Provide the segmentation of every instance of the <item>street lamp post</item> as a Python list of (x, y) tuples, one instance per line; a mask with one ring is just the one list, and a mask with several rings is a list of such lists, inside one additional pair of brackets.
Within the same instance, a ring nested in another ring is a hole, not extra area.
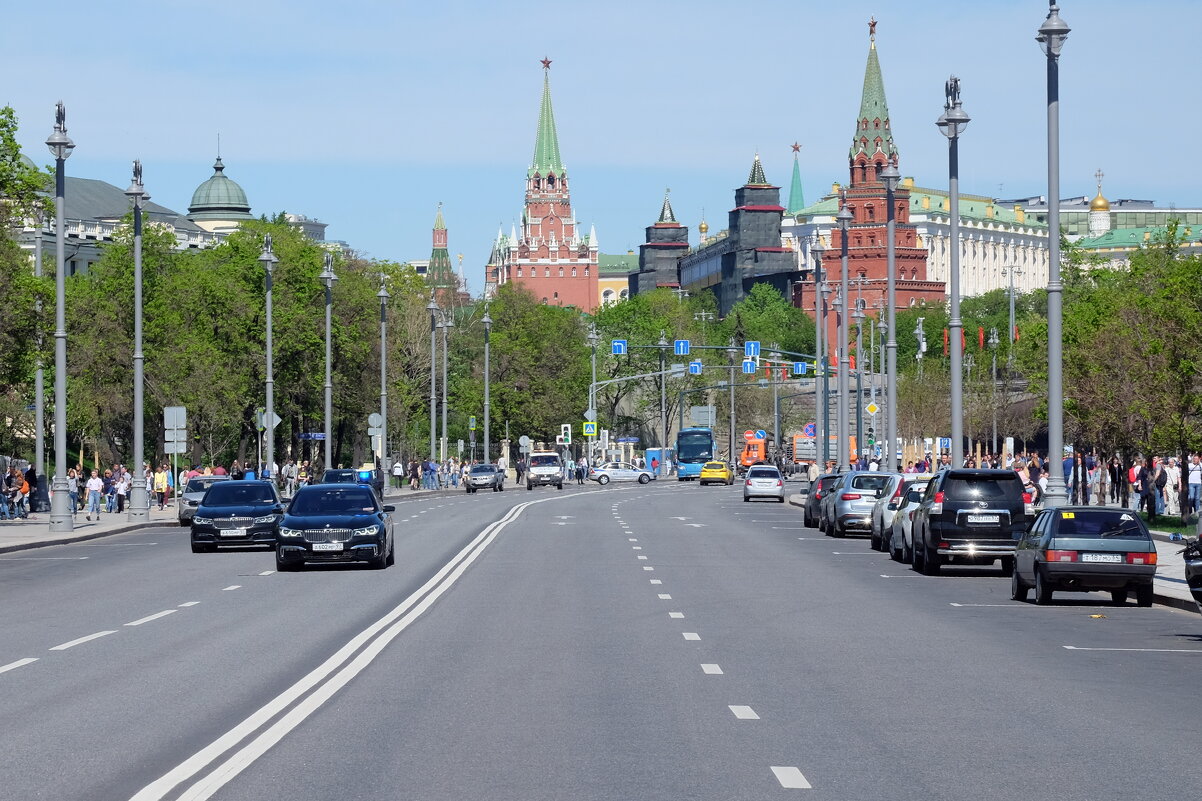
[[(885, 426), (885, 432), (876, 431), (876, 436), (879, 443), (883, 438), (885, 443), (881, 448), (882, 456), (881, 469), (887, 472), (901, 472), (901, 467), (896, 461), (896, 437), (890, 439), (888, 433), (888, 424), (890, 409), (886, 408), (884, 416)], [(889, 379), (886, 369), (886, 340), (889, 327), (885, 319), (879, 319), (876, 326), (878, 333), (878, 340), (881, 346), (879, 367), (882, 380), (887, 383)], [(888, 387), (882, 386), (882, 400), (884, 404), (888, 403), (886, 393)]]
[(436, 442), (437, 432), (436, 428), (437, 410), (437, 343), (436, 339), (439, 307), (434, 298), (434, 294), (432, 290), (429, 302), (426, 307), (430, 314), (430, 352), (431, 356), (430, 375), (430, 389), (429, 406), (430, 410), (429, 441), (430, 446), (429, 461), (434, 462), (436, 458)]
[[(825, 249), (820, 235), (816, 232), (810, 250), (814, 258), (813, 276), (814, 280), (815, 339), (815, 425), (820, 427), (821, 451), (816, 441), (815, 456), (822, 459), (820, 472), (824, 472), (828, 457), (827, 450), (828, 434), (823, 415), (827, 398), (824, 391), (819, 391), (820, 382), (825, 388), (825, 381), (827, 358), (824, 344), (825, 328), (825, 299), (823, 291), (822, 260)], [(824, 404), (820, 410), (819, 403)]]
[(660, 376), (661, 392), (660, 415), (660, 431), (661, 435), (660, 444), (661, 451), (660, 456), (660, 471), (662, 476), (666, 461), (667, 441), (668, 437), (666, 403), (666, 386), (667, 376), (665, 372), (666, 368), (666, 350), (671, 346), (666, 339), (666, 332), (661, 330), (661, 336), (657, 344), (660, 355)]
[(66, 475), (68, 467), (66, 414), (67, 404), (67, 378), (65, 314), (65, 242), (64, 219), (65, 195), (65, 162), (75, 146), (66, 133), (64, 104), (60, 100), (56, 107), (56, 124), (46, 143), (55, 160), (56, 288), (55, 345), (55, 428), (54, 433), (55, 459), (49, 531), (57, 533), (73, 531), (73, 518)]
[[(35, 372), (35, 473), (37, 480), (36, 487), (32, 488), (33, 496), (32, 509), (40, 512), (48, 509), (48, 489), (45, 470), (46, 465), (45, 452), (45, 401), (44, 368), (41, 356), (43, 341), (41, 333), (42, 302), (39, 295), (36, 305), (39, 332), (37, 342), (38, 357)], [(44, 212), (39, 210), (37, 214), (37, 227), (35, 231), (35, 251), (34, 274), (37, 279), (44, 275), (43, 260), (43, 230), (45, 226)]]
[(896, 450), (898, 420), (896, 408), (897, 398), (897, 382), (896, 281), (895, 250), (895, 193), (900, 177), (897, 167), (891, 162), (881, 171), (880, 176), (885, 183), (887, 206), (887, 241), (886, 246), (887, 268), (887, 330), (885, 346), (886, 355), (884, 371), (886, 377), (885, 414), (885, 439), (888, 446), (883, 469), (889, 472), (900, 472), (900, 466)]
[(269, 234), (264, 237), (263, 247), (259, 260), (265, 270), (265, 287), (266, 333), (265, 337), (266, 355), (264, 431), (263, 436), (265, 440), (263, 450), (265, 469), (274, 481), (274, 390), (273, 367), (273, 275), (274, 265), (278, 260), (272, 250), (272, 238)]
[(1008, 265), (1003, 268), (1008, 273), (1009, 283), (1009, 333), (1008, 340), (1011, 346), (1010, 352), (1008, 355), (1008, 361), (1013, 361), (1013, 345), (1016, 340), (1015, 297), (1015, 277), (1023, 275), (1023, 271), (1015, 265)]
[(830, 448), (830, 390), (829, 386), (830, 370), (828, 350), (830, 350), (828, 341), (829, 335), (827, 319), (828, 298), (832, 291), (829, 282), (824, 281), (819, 289), (822, 312), (821, 316), (824, 337), (822, 357), (823, 361), (821, 377), (821, 413), (822, 441), (821, 445), (822, 463), (822, 472), (827, 471), (827, 465), (831, 461)]
[(992, 387), (991, 394), (992, 418), (992, 452), (996, 458), (998, 454), (997, 413), (997, 366), (996, 351), (1000, 342), (996, 328), (991, 328), (988, 342), (991, 352)]
[[(842, 370), (842, 351), (837, 349), (836, 356), (837, 361), (836, 412), (836, 471), (841, 472), (850, 469), (850, 424), (845, 392), (850, 380), (845, 380)], [(841, 345), (843, 337), (842, 327), (845, 316), (844, 302), (841, 294), (836, 288), (831, 305), (836, 317), (838, 341)]]
[(841, 293), (838, 301), (840, 306), (838, 337), (839, 359), (838, 387), (839, 399), (839, 454), (840, 470), (849, 470), (851, 463), (850, 443), (849, 382), (850, 359), (849, 354), (848, 307), (849, 298), (848, 230), (853, 217), (844, 198), (839, 212), (836, 217), (841, 233)]
[[(860, 307), (858, 297), (855, 308), (851, 314), (851, 318), (855, 320), (857, 327), (857, 337), (856, 342), (857, 352), (855, 409), (857, 448), (858, 454), (862, 455), (864, 450), (863, 427), (863, 412), (862, 381), (865, 363), (863, 357), (862, 341), (863, 337), (863, 322), (866, 315)], [(871, 370), (871, 362), (869, 361), (868, 365)]]
[(388, 395), (387, 386), (387, 306), (390, 296), (385, 284), (385, 274), (381, 271), (380, 278), (380, 286), (377, 296), (380, 300), (380, 407), (381, 423), (380, 427), (381, 459), (381, 467), (385, 472), (385, 479), (391, 468), (390, 460), (388, 455), (387, 418)]
[(731, 464), (735, 464), (735, 425), (736, 421), (735, 406), (735, 387), (734, 372), (738, 350), (735, 346), (735, 340), (732, 335), (728, 340), (727, 352), (730, 360), (731, 378), (729, 389), (729, 456)]
[(333, 270), (333, 254), (326, 251), (324, 258), (324, 268), (319, 277), (325, 288), (325, 370), (324, 393), (324, 466), (326, 470), (333, 467), (332, 454), (332, 354), (331, 331), (332, 289), (337, 278)]
[[(483, 428), (484, 457), (485, 463), (491, 463), (490, 438), (490, 337), (492, 321), (486, 305), (485, 313), (482, 321), (484, 326), (485, 335), (484, 342), (484, 395)], [(595, 342), (594, 344), (594, 379), (595, 383)]]
[[(591, 367), (592, 381), (590, 385), (587, 418), (590, 422), (597, 422), (596, 403), (596, 392), (597, 374), (596, 363), (597, 345), (600, 339), (594, 323), (590, 325), (587, 337), (591, 351)], [(588, 458), (590, 462), (594, 458), (593, 447), (593, 437), (591, 434), (588, 439)]]
[(949, 330), (951, 393), (951, 464), (957, 468), (963, 465), (963, 429), (962, 320), (960, 314), (959, 255), (960, 249), (958, 167), (958, 140), (971, 118), (961, 109), (959, 78), (951, 76), (945, 84), (945, 110), (936, 123), (949, 142), (949, 186), (950, 208), (949, 216), (950, 238), (949, 293), (950, 297)]
[(124, 193), (133, 201), (134, 267), (134, 290), (133, 417), (132, 446), (130, 462), (132, 474), (127, 518), (130, 522), (145, 520), (149, 517), (149, 499), (143, 466), (144, 428), (144, 376), (143, 321), (142, 204), (149, 197), (144, 190), (141, 161), (136, 159), (133, 163), (133, 175), (131, 185)]
[(451, 310), (446, 310), (442, 324), (443, 355), (442, 366), (442, 395), (440, 453), (441, 460), (446, 461), (449, 446), (447, 435), (448, 377), (448, 361), (449, 331), (454, 327), (454, 323)]
[(1062, 313), (1062, 286), (1060, 274), (1059, 177), (1059, 106), (1058, 59), (1070, 29), (1059, 15), (1056, 0), (1049, 0), (1049, 12), (1036, 37), (1047, 58), (1048, 209), (1049, 255), (1049, 277), (1047, 293), (1048, 339), (1048, 458), (1052, 467), (1044, 500), (1044, 508), (1055, 508), (1067, 502), (1067, 491), (1062, 470), (1058, 468), (1064, 455), (1063, 438)]

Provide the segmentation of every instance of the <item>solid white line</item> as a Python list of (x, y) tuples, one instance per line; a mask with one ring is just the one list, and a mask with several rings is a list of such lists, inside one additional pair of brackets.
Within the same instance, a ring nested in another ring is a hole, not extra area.
[(709, 664), (704, 663), (700, 665), (704, 674), (711, 675), (723, 675), (723, 671), (718, 664), (708, 663)]
[(683, 619), (685, 615), (681, 612), (669, 612), (669, 617), (673, 619)]
[(330, 697), (370, 664), (387, 645), (419, 617), (460, 578), (469, 566), (497, 537), (500, 531), (530, 505), (556, 500), (554, 496), (514, 506), (504, 517), (488, 526), (444, 565), (423, 585), (392, 610), (363, 630), (311, 672), (207, 746), (137, 793), (130, 801), (147, 801), (162, 799), (176, 787), (212, 765), (225, 753), (245, 740), (299, 699), (304, 699), (210, 773), (187, 788), (179, 798), (197, 801), (209, 798), (316, 710)]
[(698, 633), (692, 632), (683, 632), (683, 639), (691, 641), (698, 641), (701, 639)]
[(1202, 649), (1167, 649), (1145, 648), (1120, 648), (1098, 647), (1080, 647), (1068, 645), (1064, 645), (1063, 648), (1068, 650), (1087, 651), (1108, 651), (1131, 652), (1175, 653), (1193, 653), (1202, 654)]
[(4, 673), (31, 663), (38, 661), (38, 658), (24, 658), (5, 665), (0, 666), (0, 673)]
[(908, 573), (910, 574), (892, 575), (884, 574), (880, 574), (881, 578), (889, 579), (902, 578), (912, 578), (919, 577), (919, 574), (915, 573)]
[(83, 643), (116, 633), (116, 630), (106, 630), (82, 637), (50, 648), (51, 651), (62, 651)]
[(221, 591), (230, 591), (235, 590), (241, 588), (241, 585), (231, 585), (226, 587)]
[(125, 626), (139, 626), (145, 623), (176, 613), (179, 609), (169, 609), (145, 617), (125, 624)]
[(832, 552), (832, 554), (837, 555), (860, 555), (875, 556), (879, 556), (880, 554), (873, 552)]
[(771, 529), (782, 530), (804, 530), (805, 526), (772, 526)]
[(658, 594), (658, 598), (662, 600), (671, 600), (672, 596), (669, 594)]
[(736, 718), (742, 720), (756, 720), (761, 719), (750, 706), (742, 705), (730, 705), (729, 708)]
[(656, 579), (652, 579), (651, 578), (650, 583), (654, 585), (658, 585), (662, 584), (662, 580)]
[(265, 570), (267, 571), (263, 571), (258, 574), (260, 576), (267, 576), (272, 574), (276, 572), (273, 570)]
[(29, 561), (38, 560), (61, 561), (69, 561), (86, 560), (91, 557), (83, 557), (6, 557), (0, 558), (0, 561)]
[(186, 602), (179, 605), (180, 608), (186, 608), (194, 606), (199, 604), (199, 601), (189, 601), (191, 602)]
[(812, 789), (812, 786), (797, 767), (791, 766), (779, 767), (781, 766), (770, 766), (771, 770), (783, 788), (788, 789)]

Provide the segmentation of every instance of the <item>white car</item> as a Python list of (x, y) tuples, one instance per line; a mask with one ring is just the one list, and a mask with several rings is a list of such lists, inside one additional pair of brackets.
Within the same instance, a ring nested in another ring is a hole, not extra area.
[(905, 490), (903, 498), (899, 501), (897, 510), (893, 517), (892, 530), (888, 543), (888, 550), (892, 560), (907, 563), (911, 562), (913, 557), (912, 519), (914, 511), (918, 508), (929, 481), (929, 476), (913, 481)]
[(590, 469), (588, 477), (602, 485), (608, 484), (612, 481), (636, 481), (641, 484), (646, 484), (655, 479), (655, 475), (651, 471), (639, 468), (632, 464), (623, 462), (609, 462)]

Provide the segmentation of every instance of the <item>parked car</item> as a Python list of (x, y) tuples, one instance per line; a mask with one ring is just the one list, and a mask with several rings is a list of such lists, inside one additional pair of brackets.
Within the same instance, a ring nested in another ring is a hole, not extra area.
[(777, 467), (768, 465), (753, 465), (748, 468), (743, 486), (743, 502), (748, 502), (753, 498), (772, 498), (783, 504), (785, 500), (784, 479)]
[(734, 480), (734, 472), (730, 465), (726, 463), (718, 461), (712, 461), (704, 464), (699, 477), (699, 484), (703, 486), (707, 484), (715, 483), (719, 483), (727, 485), (732, 485)]
[(857, 471), (846, 474), (837, 491), (832, 493), (829, 500), (831, 511), (827, 529), (828, 536), (843, 537), (850, 531), (867, 532), (871, 530), (871, 519), (872, 507), (878, 497), (884, 493), (889, 482), (890, 475), (885, 473), (864, 471)]
[(803, 522), (806, 527), (818, 527), (821, 500), (825, 496), (839, 477), (838, 474), (821, 474), (810, 484), (806, 502), (803, 508)]
[(275, 546), (279, 520), (284, 508), (272, 482), (253, 480), (227, 480), (215, 483), (206, 491), (191, 520), (191, 548), (193, 553), (210, 552), (223, 545), (260, 545)]
[(189, 479), (180, 498), (178, 517), (178, 521), (181, 526), (189, 526), (202, 499), (209, 486), (216, 482), (229, 480), (229, 476), (211, 475), (201, 475)]
[(641, 484), (646, 484), (655, 479), (655, 475), (650, 470), (641, 468), (629, 463), (621, 462), (608, 462), (590, 469), (588, 477), (602, 485), (608, 484), (612, 481), (636, 481)]
[(1029, 590), (1034, 589), (1036, 604), (1049, 604), (1055, 591), (1109, 591), (1114, 604), (1125, 604), (1130, 592), (1134, 592), (1138, 606), (1151, 606), (1153, 602), (1153, 583), (1157, 562), (1156, 544), (1138, 514), (1125, 509), (1081, 506), (1070, 506), (1045, 510), (1037, 516), (1030, 530), (1018, 542), (1015, 554), (1016, 563), (1011, 578), (1011, 598), (1026, 601)]
[(914, 513), (912, 526), (913, 548), (913, 568), (928, 575), (936, 573), (944, 562), (953, 560), (962, 564), (988, 564), (998, 560), (1007, 576), (1012, 571), (1016, 543), (1027, 533), (1034, 516), (1032, 498), (1024, 489), (1017, 473), (1010, 470), (975, 469), (948, 469), (937, 474), (928, 484), (922, 501)]
[(467, 493), (474, 493), (481, 489), (490, 489), (495, 492), (503, 491), (505, 474), (494, 464), (476, 464), (471, 467), (464, 484)]
[(887, 541), (887, 550), (893, 560), (908, 564), (912, 562), (913, 552), (912, 528), (913, 515), (921, 501), (929, 481), (929, 477), (912, 480), (903, 486), (903, 495), (899, 502), (890, 525), (891, 531)]
[(834, 499), (838, 497), (850, 473), (840, 473), (832, 484), (829, 490), (819, 502), (819, 530), (829, 536), (834, 516)]
[(873, 504), (870, 516), (870, 547), (874, 550), (884, 550), (884, 544), (888, 535), (888, 524), (892, 522), (892, 517), (902, 493), (902, 486), (905, 482), (906, 476), (902, 474), (885, 473), (889, 478), (884, 492), (877, 497)]
[(354, 483), (323, 484), (299, 488), (279, 525), (279, 537), (276, 549), (276, 567), (280, 572), (298, 570), (307, 562), (365, 562), (374, 569), (382, 569), (394, 563), (393, 506), (381, 506), (371, 487)]

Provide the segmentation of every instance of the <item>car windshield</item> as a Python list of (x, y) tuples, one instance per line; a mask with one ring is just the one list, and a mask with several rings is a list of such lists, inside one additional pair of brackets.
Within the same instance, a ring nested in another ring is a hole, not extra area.
[(365, 489), (335, 488), (323, 489), (315, 488), (300, 491), (293, 500), (289, 510), (290, 515), (344, 515), (369, 513), (377, 511), (375, 500), (371, 492)]
[(713, 458), (713, 435), (708, 431), (702, 432), (683, 432), (678, 435), (677, 442), (677, 458), (680, 463), (698, 463)]
[(558, 466), (560, 463), (559, 456), (551, 454), (535, 455), (530, 457), (530, 467), (537, 467)]
[(227, 481), (215, 482), (209, 489), (204, 498), (205, 506), (218, 505), (242, 505), (275, 503), (275, 496), (269, 483), (254, 481)]
[(720, 470), (724, 468), (723, 463), (719, 462), (709, 462), (705, 464), (704, 469), (711, 470)]
[(757, 467), (753, 467), (748, 472), (748, 478), (766, 478), (770, 479), (775, 478), (779, 478), (779, 473), (775, 468)]
[(943, 487), (944, 494), (951, 499), (975, 499), (986, 500), (1012, 498), (1017, 499), (1021, 496), (1022, 485), (1016, 474), (1007, 479), (990, 476), (953, 475), (949, 476)]
[(324, 473), (322, 483), (353, 483), (357, 480), (355, 471), (349, 470), (329, 470)]
[(221, 480), (223, 480), (215, 477), (207, 477), (203, 478), (194, 478), (190, 480), (186, 486), (185, 493), (198, 493), (203, 492), (211, 485)]
[(819, 489), (824, 491), (827, 490), (838, 480), (839, 476), (833, 475), (819, 479)]
[(494, 465), (476, 465), (471, 468), (470, 473), (474, 475), (479, 474), (490, 474), (496, 471)]
[(856, 475), (852, 477), (850, 487), (854, 489), (868, 490), (875, 492), (880, 490), (886, 487), (890, 480), (889, 474), (869, 474), (867, 475)]
[(1079, 511), (1060, 511), (1055, 536), (1074, 539), (1101, 538), (1146, 539), (1150, 538), (1142, 524), (1134, 514), (1126, 512), (1119, 513), (1113, 510)]

